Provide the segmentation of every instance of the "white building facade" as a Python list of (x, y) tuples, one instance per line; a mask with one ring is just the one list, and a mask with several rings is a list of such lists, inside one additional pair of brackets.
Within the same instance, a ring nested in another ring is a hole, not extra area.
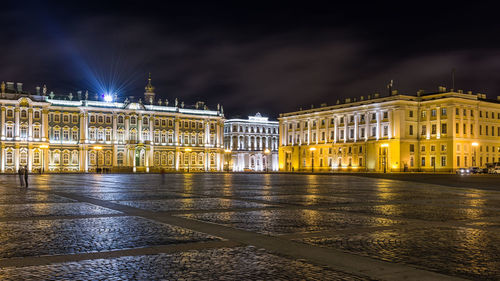
[(195, 108), (184, 108), (184, 104), (168, 105), (168, 102), (155, 101), (153, 89), (150, 79), (146, 89), (145, 98), (149, 103), (123, 101), (125, 102), (111, 101), (89, 100), (87, 94), (74, 100), (72, 94), (63, 98), (55, 98), (53, 94), (46, 96), (46, 88), (41, 92), (37, 86), (37, 94), (30, 94), (22, 91), (22, 84), (14, 88), (14, 83), (8, 82), (6, 86), (2, 81), (0, 97), (0, 173), (14, 173), (22, 166), (27, 166), (30, 172), (91, 172), (101, 170), (121, 172), (205, 171), (221, 171), (223, 167), (223, 133), (224, 119), (222, 110), (209, 110), (202, 102), (198, 102)]
[(229, 119), (224, 122), (224, 135), (225, 161), (224, 165), (225, 169), (239, 172), (244, 171), (278, 171), (279, 167), (278, 154), (279, 122), (275, 121), (269, 121), (267, 117), (262, 117), (259, 112), (254, 116), (249, 116), (248, 119)]

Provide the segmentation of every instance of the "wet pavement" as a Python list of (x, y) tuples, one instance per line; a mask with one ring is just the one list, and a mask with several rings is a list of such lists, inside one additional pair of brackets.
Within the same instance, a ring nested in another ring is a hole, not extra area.
[(445, 185), (434, 184), (432, 179), (404, 180), (344, 175), (238, 174), (183, 174), (89, 175), (32, 175), (30, 190), (16, 188), (17, 176), (0, 175), (0, 280), (162, 280), (384, 280), (500, 279), (500, 187), (490, 183), (483, 189), (452, 185), (454, 178)]

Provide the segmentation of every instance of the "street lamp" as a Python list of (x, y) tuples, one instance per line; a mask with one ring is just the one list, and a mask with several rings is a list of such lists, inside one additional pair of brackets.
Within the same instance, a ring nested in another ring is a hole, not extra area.
[(383, 157), (384, 173), (388, 172), (387, 171), (387, 149), (389, 146), (389, 144), (387, 143), (383, 143), (385, 144), (381, 144), (381, 146), (383, 149), (383, 153), (384, 159)]
[[(231, 151), (231, 149), (225, 149), (224, 151), (226, 154), (227, 172), (229, 172), (229, 160), (231, 159), (229, 159)], [(228, 156), (229, 153), (229, 158)]]
[(264, 153), (266, 156), (266, 173), (268, 172), (269, 160), (269, 158), (270, 150), (266, 148), (264, 151)]
[(316, 149), (315, 147), (311, 147), (309, 150), (311, 151), (311, 155), (312, 159), (311, 164), (312, 173), (314, 173), (314, 152)]
[(192, 151), (192, 149), (188, 148), (186, 148), (185, 151), (188, 157), (188, 169), (187, 171), (189, 174), (190, 170), (190, 162), (191, 158), (190, 157), (190, 153), (188, 153)]
[(475, 167), (476, 165), (476, 148), (479, 144), (477, 142), (473, 142), (472, 144), (473, 150), (474, 148), (473, 161), (473, 165), (471, 165)]
[(99, 151), (103, 149), (103, 147), (101, 146), (94, 146), (93, 148), (96, 152), (96, 173), (99, 173)]

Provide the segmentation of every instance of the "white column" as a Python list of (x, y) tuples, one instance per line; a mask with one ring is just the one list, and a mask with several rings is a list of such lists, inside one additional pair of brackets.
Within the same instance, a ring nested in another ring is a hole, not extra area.
[[(117, 116), (115, 112), (113, 112), (112, 119), (112, 141), (115, 145), (117, 142)], [(114, 156), (115, 156), (116, 156), (115, 152), (116, 152), (115, 146), (114, 149)], [(117, 157), (114, 157), (114, 160), (115, 158)]]
[(0, 144), (0, 161), (1, 159), (0, 168), (0, 172), (4, 173), (5, 171), (5, 160), (6, 162), (5, 155), (5, 149), (3, 145), (4, 144)]
[(358, 138), (359, 129), (358, 124), (358, 115), (354, 115), (354, 142), (356, 142)]
[(346, 115), (344, 115), (344, 143), (346, 143), (348, 138), (348, 116)]
[[(33, 110), (34, 109), (30, 108), (28, 110), (28, 140), (31, 140), (33, 135), (32, 133), (33, 129), (32, 127), (33, 119)], [(29, 170), (31, 173), (31, 161), (30, 164)]]
[(32, 154), (33, 156), (32, 150), (33, 150), (29, 145), (28, 147), (28, 172), (32, 172)]
[(427, 139), (430, 139), (431, 131), (431, 126), (430, 119), (431, 113), (428, 107), (427, 114), (426, 113), (427, 117), (427, 121), (426, 123), (427, 129)]
[[(20, 110), (19, 108), (15, 108), (15, 139), (19, 139), (20, 133), (19, 127), (20, 125)], [(16, 168), (17, 170), (17, 165)], [(16, 160), (17, 162), (17, 159)]]
[(141, 144), (143, 141), (142, 129), (142, 125), (143, 119), (142, 114), (139, 114), (138, 119), (138, 139)]
[(336, 117), (334, 117), (334, 143), (336, 143), (338, 139), (338, 122)]
[(48, 116), (49, 112), (47, 109), (43, 109), (42, 112), (42, 120), (41, 133), (42, 141), (47, 141), (48, 135), (48, 129), (49, 131), (48, 124)]
[(130, 124), (130, 118), (127, 116), (125, 116), (125, 132), (124, 136), (125, 138), (125, 142), (126, 142), (130, 139), (129, 134), (130, 127), (129, 122)]
[(372, 122), (369, 122), (369, 113), (367, 112), (363, 113), (365, 114), (365, 141), (367, 141), (370, 133), (371, 133), (370, 130), (370, 123)]
[(315, 143), (318, 144), (319, 142), (320, 134), (319, 130), (321, 122), (319, 121), (322, 121), (318, 118), (316, 121), (316, 136)]
[[(6, 127), (5, 124), (6, 113), (6, 109), (5, 107), (1, 107), (1, 120), (2, 122), (0, 124), (0, 140), (4, 138), (5, 134)], [(3, 149), (2, 151), (2, 158), (3, 156)]]
[(440, 139), (441, 133), (441, 126), (440, 117), (441, 115), (440, 108), (439, 105), (436, 109), (436, 121), (437, 119), (436, 126), (436, 138), (439, 139)]
[(380, 112), (376, 112), (377, 129), (376, 130), (376, 139), (379, 140), (380, 138), (380, 128), (381, 124), (380, 119)]
[(17, 172), (19, 169), (19, 147), (16, 147), (15, 150), (15, 156), (14, 154), (15, 160), (15, 171)]

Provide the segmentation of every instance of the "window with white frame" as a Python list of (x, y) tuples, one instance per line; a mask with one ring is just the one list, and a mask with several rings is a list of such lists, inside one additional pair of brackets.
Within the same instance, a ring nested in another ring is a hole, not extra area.
[(6, 137), (8, 138), (12, 138), (13, 136), (13, 126), (11, 125), (7, 125), (6, 130)]
[(73, 150), (72, 155), (71, 163), (74, 165), (78, 164), (78, 158), (79, 154), (78, 151), (74, 151)]
[(59, 128), (55, 128), (53, 132), (53, 137), (54, 137), (53, 139), (57, 141), (60, 140), (60, 130)]
[(40, 138), (40, 128), (39, 126), (35, 126), (34, 128), (33, 126), (33, 137), (36, 138)]
[(6, 151), (6, 164), (8, 165), (12, 165), (14, 161), (13, 158), (13, 153), (12, 151), (8, 151), (7, 153)]
[(64, 128), (63, 131), (63, 140), (65, 141), (69, 141), (69, 130), (68, 128)]
[(35, 151), (33, 155), (33, 164), (38, 165), (40, 164), (40, 153), (39, 151)]
[(74, 141), (78, 141), (78, 130), (73, 130), (72, 133), (72, 140)]

